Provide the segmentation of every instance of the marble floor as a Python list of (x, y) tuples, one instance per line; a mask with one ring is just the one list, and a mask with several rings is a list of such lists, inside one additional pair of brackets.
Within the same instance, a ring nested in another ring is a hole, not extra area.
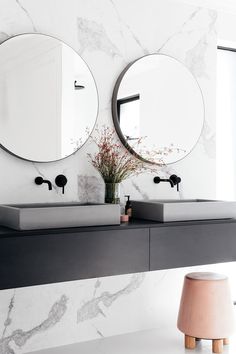
[[(79, 354), (77, 353), (86, 354), (186, 354), (195, 353), (208, 354), (212, 353), (211, 348), (211, 341), (203, 341), (199, 342), (195, 350), (186, 350), (183, 345), (183, 335), (175, 328), (165, 328), (167, 329), (150, 330), (117, 336), (86, 342), (39, 351), (30, 354)], [(224, 346), (223, 354), (231, 354), (236, 353), (236, 334), (230, 338), (230, 346)]]

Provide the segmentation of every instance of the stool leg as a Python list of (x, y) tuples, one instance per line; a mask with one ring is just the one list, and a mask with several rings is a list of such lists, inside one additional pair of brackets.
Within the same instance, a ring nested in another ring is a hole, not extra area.
[(185, 348), (190, 349), (195, 349), (196, 345), (196, 341), (195, 337), (190, 337), (192, 336), (185, 335)]
[(222, 353), (223, 349), (223, 339), (213, 339), (212, 342), (212, 352), (215, 353)]
[(228, 338), (224, 338), (223, 341), (223, 345), (228, 345), (229, 343), (229, 339)]

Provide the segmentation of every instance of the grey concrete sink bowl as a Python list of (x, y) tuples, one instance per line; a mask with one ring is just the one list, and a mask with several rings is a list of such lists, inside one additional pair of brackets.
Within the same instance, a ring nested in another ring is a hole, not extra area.
[(17, 230), (30, 230), (37, 229), (60, 228), (73, 227), (92, 226), (107, 225), (120, 224), (120, 205), (114, 204), (97, 204), (67, 203), (47, 203), (43, 204), (22, 204), (0, 205), (0, 224)]
[(231, 202), (214, 200), (194, 199), (185, 200), (152, 200), (132, 201), (132, 214), (134, 218), (140, 219), (144, 219), (162, 222), (186, 221), (191, 220), (218, 219), (236, 218), (236, 202)]

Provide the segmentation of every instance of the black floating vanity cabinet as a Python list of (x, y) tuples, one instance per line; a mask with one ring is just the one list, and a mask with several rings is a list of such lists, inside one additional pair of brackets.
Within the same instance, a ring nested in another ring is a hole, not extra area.
[(0, 290), (4, 289), (36, 285), (67, 281), (98, 277), (156, 270), (222, 262), (236, 261), (236, 220), (213, 220), (189, 222), (157, 223), (138, 220), (116, 226), (107, 226), (27, 231), (16, 231), (0, 226)]

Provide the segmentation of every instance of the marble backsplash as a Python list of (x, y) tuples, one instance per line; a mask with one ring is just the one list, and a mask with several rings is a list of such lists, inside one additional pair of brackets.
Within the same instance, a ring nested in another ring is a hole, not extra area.
[[(133, 198), (190, 197), (201, 197), (210, 198), (215, 196), (215, 82), (216, 36), (215, 28), (216, 12), (200, 8), (195, 8), (169, 0), (149, 0), (148, 3), (142, 0), (119, 0), (89, 0), (85, 2), (81, 0), (51, 0), (45, 1), (33, 0), (0, 0), (2, 7), (0, 15), (0, 41), (19, 33), (30, 32), (38, 32), (55, 36), (70, 45), (80, 54), (90, 67), (97, 83), (99, 98), (99, 113), (97, 121), (98, 127), (104, 124), (112, 126), (111, 107), (111, 98), (114, 85), (120, 73), (128, 63), (146, 54), (159, 52), (173, 56), (185, 64), (196, 77), (202, 90), (205, 104), (205, 125), (201, 138), (191, 154), (184, 159), (160, 170), (160, 175), (164, 176), (174, 172), (182, 178), (180, 195), (174, 190), (165, 185), (154, 185), (152, 175), (147, 173), (122, 183), (122, 192), (130, 194)], [(97, 171), (88, 162), (87, 153), (95, 148), (89, 140), (76, 154), (64, 160), (53, 163), (33, 163), (21, 160), (0, 149), (0, 164), (5, 167), (1, 170), (0, 203), (68, 201), (104, 198), (99, 190), (103, 183)], [(49, 193), (46, 188), (37, 188), (34, 183), (34, 178), (39, 175), (53, 181), (60, 172), (68, 177), (65, 196), (54, 184), (53, 191)], [(84, 183), (87, 190), (84, 194)]]
[[(0, 0), (0, 41), (20, 33), (37, 32), (55, 36), (70, 45), (80, 54), (90, 67), (97, 83), (100, 107), (97, 125), (112, 125), (111, 108), (111, 98), (114, 85), (119, 74), (130, 61), (149, 53), (159, 52), (173, 56), (185, 64), (196, 77), (202, 90), (205, 104), (205, 125), (201, 138), (191, 154), (177, 163), (160, 169), (160, 177), (176, 172), (182, 179), (180, 193), (166, 185), (156, 185), (152, 183), (153, 175), (144, 174), (126, 181), (121, 186), (121, 195), (130, 194), (132, 198), (160, 198), (164, 197), (181, 198), (194, 197), (215, 198), (215, 103), (216, 15), (214, 11), (189, 6), (169, 0), (59, 0)], [(175, 322), (183, 275), (190, 269), (179, 269), (71, 282), (0, 291), (0, 354), (10, 354), (25, 353), (46, 348), (160, 326), (167, 326), (171, 323)], [(102, 201), (104, 187), (101, 178), (87, 160), (87, 153), (95, 149), (89, 141), (74, 155), (62, 161), (37, 164), (21, 160), (0, 149), (1, 180), (0, 187), (0, 203), (70, 201)], [(68, 184), (64, 195), (53, 185), (52, 192), (34, 185), (34, 178), (38, 175), (54, 181), (55, 177), (62, 173), (68, 177)], [(219, 269), (227, 272), (231, 269), (225, 265), (207, 266), (207, 269)], [(172, 288), (176, 290), (173, 298)]]

